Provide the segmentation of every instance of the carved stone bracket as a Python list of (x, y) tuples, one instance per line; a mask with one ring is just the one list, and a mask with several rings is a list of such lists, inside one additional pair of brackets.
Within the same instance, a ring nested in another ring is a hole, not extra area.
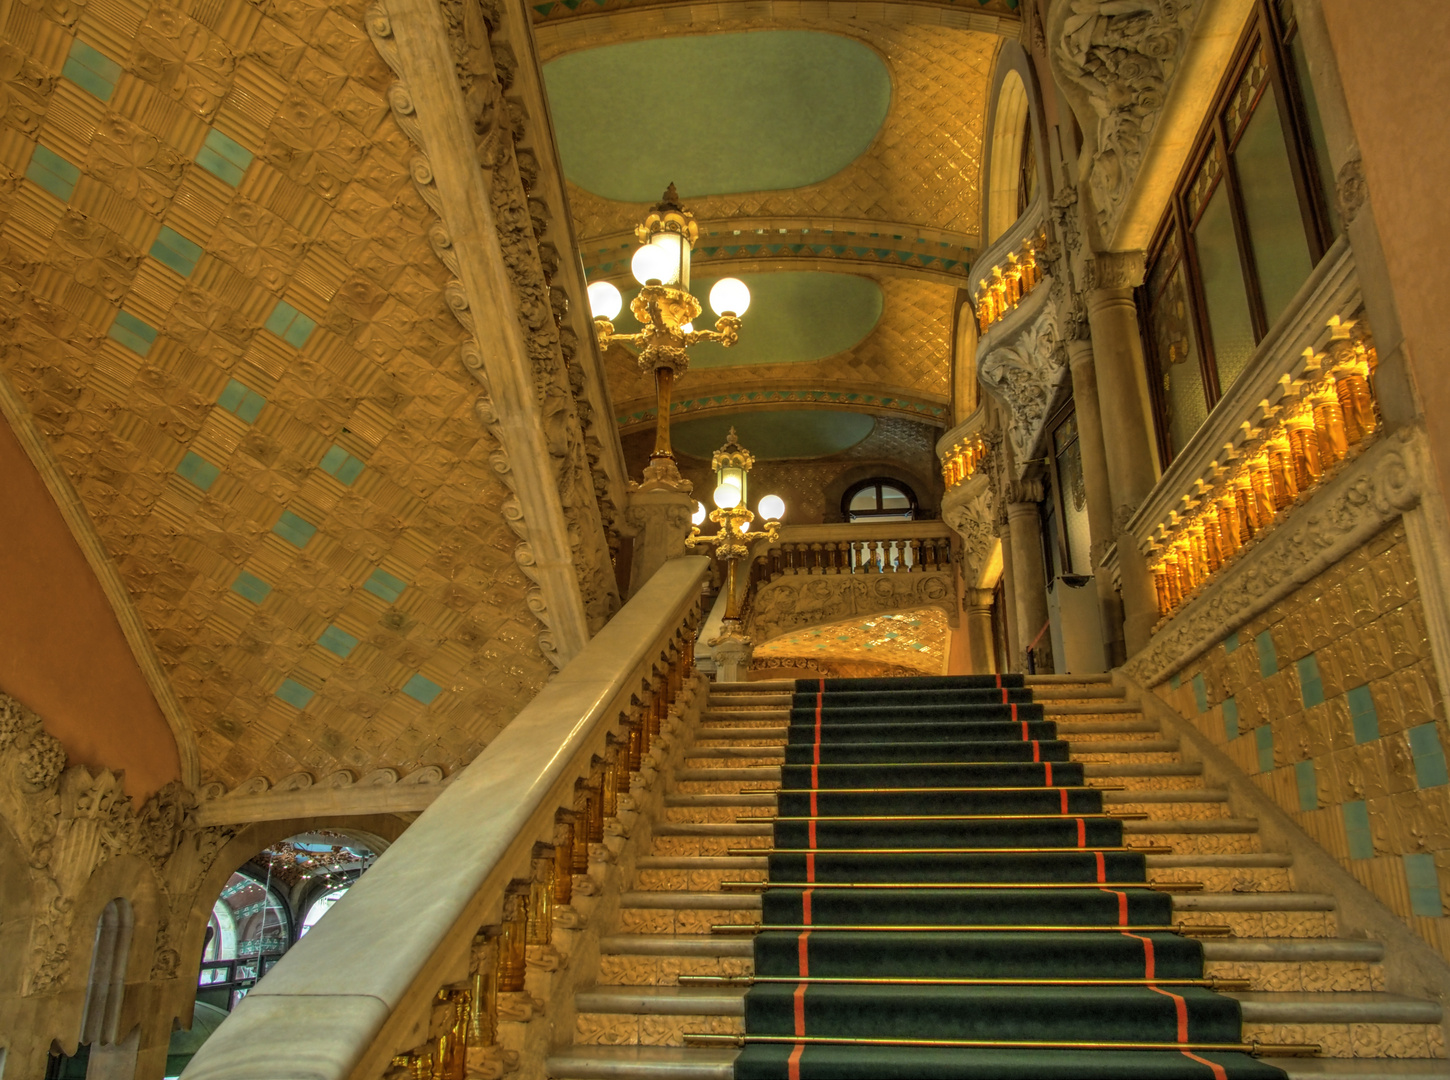
[(387, 97), (400, 126), (424, 153), (413, 164), (414, 186), (439, 219), (428, 235), (437, 255), (457, 277), (445, 290), (449, 307), (474, 339), (463, 349), (464, 364), (486, 389), (476, 411), (499, 445), (491, 464), (514, 494), (502, 510), (519, 539), (515, 560), (534, 585), (527, 602), (544, 627), (539, 648), (557, 667), (566, 663), (619, 606), (609, 551), (618, 510), (601, 463), (601, 436), (585, 427), (600, 417), (586, 393), (585, 373), (577, 360), (584, 345), (568, 320), (572, 300), (556, 278), (572, 239), (551, 221), (566, 221), (566, 210), (535, 196), (541, 166), (529, 138), (539, 138), (523, 101), (509, 93), (521, 71), (515, 48), (530, 50), (527, 33), (516, 43), (502, 9), (470, 0), (393, 0), (369, 13), (367, 29), (380, 54), (399, 78)]
[(1131, 678), (1151, 686), (1345, 556), (1418, 502), (1428, 474), (1427, 452), (1423, 431), (1414, 429), (1385, 438), (1352, 462), (1291, 519), (1264, 538), (1262, 544), (1221, 572), (1203, 593), (1182, 607), (1154, 636), (1147, 648), (1129, 660), (1125, 668)]
[(993, 327), (982, 343), (978, 364), (978, 380), (1002, 404), (1008, 414), (1007, 435), (1011, 442), (1019, 475), (1025, 467), (1046, 422), (1047, 412), (1070, 370), (1059, 329), (1059, 290), (1050, 279), (1046, 279), (1018, 309)]
[(987, 475), (983, 472), (947, 492), (942, 501), (941, 518), (960, 536), (963, 579), (967, 587), (973, 587), (979, 582), (996, 542), (998, 508), (996, 495)]

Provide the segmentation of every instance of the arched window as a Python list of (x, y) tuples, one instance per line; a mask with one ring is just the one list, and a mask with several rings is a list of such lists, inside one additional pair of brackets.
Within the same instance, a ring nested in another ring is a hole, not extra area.
[(351, 882), (331, 890), (318, 897), (308, 908), (303, 918), (298, 931), (299, 939), (309, 931), (331, 908), (347, 892)]
[(106, 905), (98, 919), (82, 1023), (81, 1043), (95, 1046), (114, 1043), (117, 1037), (125, 986), (126, 968), (134, 925), (134, 914), (130, 902), (123, 898), (115, 898)]
[(891, 520), (914, 520), (918, 506), (916, 497), (910, 487), (900, 481), (887, 477), (878, 477), (859, 482), (848, 489), (843, 497), (842, 506), (843, 515), (848, 521)]
[[(1023, 173), (1028, 164), (1024, 159), (1024, 148), (1030, 153), (1031, 133), (1027, 90), (1020, 74), (1015, 70), (1009, 70), (1005, 75), (998, 94), (994, 116), (989, 166), (988, 225), (988, 243), (992, 243), (1016, 221), (1035, 192), (1022, 190)], [(1030, 166), (1035, 174), (1036, 168), (1034, 159)]]

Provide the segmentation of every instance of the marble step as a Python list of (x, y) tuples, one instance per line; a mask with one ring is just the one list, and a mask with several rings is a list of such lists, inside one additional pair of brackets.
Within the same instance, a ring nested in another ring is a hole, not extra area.
[[(1121, 791), (1105, 791), (1103, 797), (1104, 805), (1152, 803), (1220, 803), (1228, 801), (1228, 791), (1219, 789), (1188, 788), (1182, 789)], [(774, 807), (778, 804), (775, 792), (751, 793), (712, 794), (672, 793), (665, 795), (664, 804), (666, 808), (703, 808), (736, 807), (745, 808)]]
[[(1158, 733), (1162, 728), (1157, 722), (1146, 720), (1136, 720), (1110, 721), (1060, 722), (1057, 729), (1061, 737), (1070, 739), (1077, 735), (1094, 734)], [(732, 740), (777, 738), (784, 739), (789, 733), (788, 726), (764, 727), (738, 727), (710, 724), (695, 728), (695, 740)]]
[[(1265, 869), (1286, 868), (1292, 865), (1292, 856), (1280, 853), (1207, 853), (1197, 854), (1147, 855), (1144, 861), (1149, 869), (1212, 868)], [(768, 859), (764, 856), (642, 856), (636, 862), (636, 870), (692, 870), (715, 871), (768, 869)]]
[(753, 958), (754, 948), (752, 938), (707, 934), (622, 934), (602, 937), (599, 943), (600, 952), (604, 954), (700, 958), (739, 957)]
[[(573, 1047), (550, 1056), (545, 1065), (548, 1076), (561, 1080), (732, 1080), (736, 1050), (635, 1046)], [(1293, 1080), (1450, 1080), (1450, 1059), (1315, 1059), (1281, 1058), (1272, 1060)]]
[[(1072, 743), (1072, 753), (1113, 754), (1171, 753), (1179, 750), (1179, 741), (1171, 739), (1132, 741), (1078, 741)], [(785, 759), (785, 747), (781, 745), (701, 747), (697, 745), (685, 753), (685, 759), (691, 761), (703, 759), (725, 759), (739, 757), (763, 759)]]
[[(1202, 763), (1161, 762), (1147, 763), (1083, 762), (1084, 777), (1149, 777), (1202, 775)], [(682, 782), (702, 782), (736, 780), (764, 782), (780, 782), (779, 766), (765, 765), (754, 766), (687, 768), (676, 769), (673, 774), (675, 780)]]
[[(747, 700), (710, 699), (702, 713), (702, 720), (707, 723), (723, 719), (738, 720), (789, 719), (791, 700), (789, 695), (770, 696), (760, 695)], [(1142, 714), (1139, 702), (1116, 699), (1099, 702), (1087, 701), (1041, 702), (1044, 717), (1066, 716)]]
[[(1112, 685), (1112, 675), (1107, 673), (1089, 673), (1085, 674), (1024, 674), (1024, 683), (1028, 686), (1091, 686)], [(747, 692), (751, 690), (780, 690), (793, 691), (797, 683), (796, 679), (783, 678), (770, 680), (718, 681), (711, 684), (711, 692)]]
[[(1206, 834), (1254, 833), (1258, 831), (1257, 820), (1220, 817), (1202, 819), (1127, 821), (1123, 823), (1124, 834), (1173, 834), (1177, 835)], [(653, 832), (654, 836), (768, 836), (773, 834), (772, 823), (681, 822), (665, 821), (655, 825)]]
[[(1253, 892), (1249, 893), (1213, 893), (1175, 894), (1172, 898), (1174, 912), (1328, 912), (1336, 909), (1336, 901), (1332, 895), (1294, 892)], [(759, 893), (732, 893), (666, 890), (633, 890), (622, 892), (620, 899), (620, 908), (684, 910), (758, 910), (763, 905)]]

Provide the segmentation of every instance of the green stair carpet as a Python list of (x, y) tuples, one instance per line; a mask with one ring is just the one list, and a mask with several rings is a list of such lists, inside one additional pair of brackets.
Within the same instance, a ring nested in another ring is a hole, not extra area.
[[(745, 999), (746, 1046), (734, 1064), (736, 1080), (843, 1080), (908, 1077), (914, 1080), (1283, 1080), (1283, 1071), (1242, 1053), (1193, 1049), (1204, 1044), (1239, 1044), (1242, 1020), (1236, 1000), (1185, 982), (1203, 978), (1203, 951), (1198, 941), (1172, 933), (1172, 897), (1148, 887), (1143, 853), (1124, 850), (1122, 822), (1103, 816), (1101, 792), (1083, 787), (1083, 771), (1018, 676), (797, 681), (762, 912), (763, 931), (754, 940), (756, 979)], [(1081, 1043), (1155, 1043), (1184, 1049), (1064, 1048)]]

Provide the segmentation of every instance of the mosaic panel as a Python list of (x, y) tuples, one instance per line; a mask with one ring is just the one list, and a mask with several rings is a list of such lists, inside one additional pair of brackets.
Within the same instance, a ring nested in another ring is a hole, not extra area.
[(3, 374), (50, 445), (118, 568), (197, 736), (205, 779), (233, 785), (252, 776), (431, 765), (450, 770), (472, 759), (546, 676), (501, 506), (507, 495), (487, 460), (492, 450), (473, 411), (479, 390), (457, 357), (463, 333), (441, 295), (449, 276), (426, 240), (431, 218), (408, 177), (414, 149), (392, 120), (384, 95), (391, 80), (362, 27), (366, 4), (192, 0), (179, 6), (115, 0), (105, 3), (12, 5), (3, 28), (5, 110), (0, 117), (0, 314), (9, 332)]
[(947, 616), (939, 610), (923, 610), (879, 615), (865, 620), (824, 625), (781, 637), (756, 647), (752, 666), (766, 666), (780, 659), (797, 658), (834, 665), (856, 662), (893, 665), (924, 674), (940, 674), (944, 668), (948, 642)]
[[(1442, 690), (1435, 670), (1415, 573), (1400, 521), (1256, 619), (1234, 629), (1221, 644), (1193, 660), (1155, 690), (1223, 749), (1266, 793), (1380, 899), (1444, 955), (1450, 956), (1450, 787), (1444, 748), (1449, 738)], [(1203, 699), (1196, 700), (1194, 685), (1203, 686)]]

